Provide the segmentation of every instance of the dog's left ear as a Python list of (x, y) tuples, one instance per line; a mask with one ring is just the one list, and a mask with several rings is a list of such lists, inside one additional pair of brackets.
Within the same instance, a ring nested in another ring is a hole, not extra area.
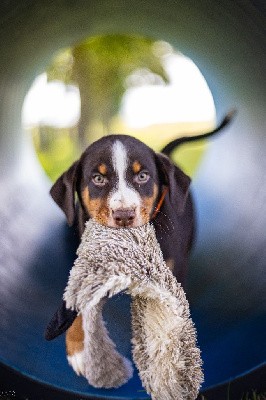
[(57, 204), (64, 212), (67, 218), (68, 223), (70, 226), (73, 225), (75, 217), (75, 194), (76, 188), (77, 172), (79, 161), (77, 161), (72, 164), (72, 166), (60, 176), (51, 188), (50, 193), (53, 199)]
[(49, 341), (52, 340), (66, 331), (72, 324), (77, 316), (78, 313), (74, 310), (68, 309), (64, 300), (62, 300), (60, 305), (59, 307), (46, 328), (45, 333), (45, 339)]
[(157, 152), (156, 157), (157, 168), (159, 173), (159, 177), (162, 184), (168, 186), (169, 190), (169, 199), (172, 206), (179, 214), (182, 214), (185, 208), (186, 203), (189, 191), (191, 179), (179, 168), (166, 156)]

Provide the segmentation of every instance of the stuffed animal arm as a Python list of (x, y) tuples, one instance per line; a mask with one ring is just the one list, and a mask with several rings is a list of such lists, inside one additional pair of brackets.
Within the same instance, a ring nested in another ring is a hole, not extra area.
[(201, 356), (196, 341), (196, 331), (190, 316), (189, 305), (182, 288), (166, 265), (152, 225), (148, 224), (135, 228), (109, 228), (89, 219), (86, 225), (78, 251), (78, 256), (70, 273), (68, 283), (64, 293), (64, 301), (47, 328), (45, 337), (49, 340), (59, 335), (71, 325), (78, 313), (82, 313), (84, 334), (85, 376), (90, 384), (96, 387), (119, 387), (132, 377), (133, 369), (130, 361), (119, 354), (114, 343), (110, 338), (102, 317), (102, 308), (105, 300), (121, 292), (128, 292), (132, 298), (131, 312), (132, 316), (132, 349), (133, 359), (144, 387), (154, 400), (195, 400), (203, 379)]

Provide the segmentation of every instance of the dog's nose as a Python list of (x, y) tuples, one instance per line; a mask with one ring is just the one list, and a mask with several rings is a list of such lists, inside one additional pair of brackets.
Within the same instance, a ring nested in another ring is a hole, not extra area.
[(112, 215), (116, 225), (122, 227), (127, 227), (131, 225), (132, 225), (136, 215), (135, 210), (131, 209), (118, 209), (114, 211), (113, 211)]

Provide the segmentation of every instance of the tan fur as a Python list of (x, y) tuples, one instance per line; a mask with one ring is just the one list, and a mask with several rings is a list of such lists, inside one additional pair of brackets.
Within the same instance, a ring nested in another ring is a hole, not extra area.
[(153, 209), (154, 209), (156, 200), (158, 196), (158, 187), (154, 182), (153, 192), (152, 196), (148, 197), (144, 197), (142, 201), (141, 213), (142, 223), (148, 223), (150, 220)]
[(106, 175), (107, 173), (107, 166), (105, 164), (101, 164), (98, 166), (98, 170), (102, 175)]
[(88, 187), (86, 187), (82, 192), (82, 200), (85, 207), (91, 218), (92, 217), (93, 218), (98, 222), (104, 225), (107, 225), (108, 220), (109, 216), (109, 212), (107, 204), (107, 199), (105, 198), (101, 198), (91, 199), (90, 196)]
[(66, 348), (68, 356), (70, 356), (74, 355), (74, 354), (82, 351), (84, 347), (84, 334), (82, 326), (82, 317), (80, 314), (74, 321), (70, 328), (67, 330), (66, 337)]
[(171, 259), (167, 259), (166, 262), (167, 267), (169, 268), (172, 273), (174, 269), (174, 260), (170, 258)]
[[(108, 225), (109, 214), (110, 214), (107, 204), (107, 198), (101, 198), (91, 199), (90, 196), (88, 186), (82, 192), (82, 200), (85, 207), (90, 216), (98, 222), (106, 226)], [(144, 224), (150, 221), (150, 218), (155, 205), (156, 200), (158, 195), (158, 186), (154, 183), (153, 193), (152, 196), (142, 198), (142, 204), (140, 212), (141, 216), (141, 224)]]
[(134, 161), (132, 167), (133, 172), (136, 174), (140, 172), (141, 168), (141, 163), (140, 165), (139, 161)]

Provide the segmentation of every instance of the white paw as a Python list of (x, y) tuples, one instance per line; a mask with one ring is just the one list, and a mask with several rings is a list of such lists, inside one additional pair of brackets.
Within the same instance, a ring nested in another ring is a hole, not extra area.
[(67, 356), (67, 359), (69, 364), (73, 369), (77, 375), (83, 375), (83, 377), (85, 373), (84, 362), (84, 351), (82, 351), (80, 352), (75, 353), (71, 356)]

